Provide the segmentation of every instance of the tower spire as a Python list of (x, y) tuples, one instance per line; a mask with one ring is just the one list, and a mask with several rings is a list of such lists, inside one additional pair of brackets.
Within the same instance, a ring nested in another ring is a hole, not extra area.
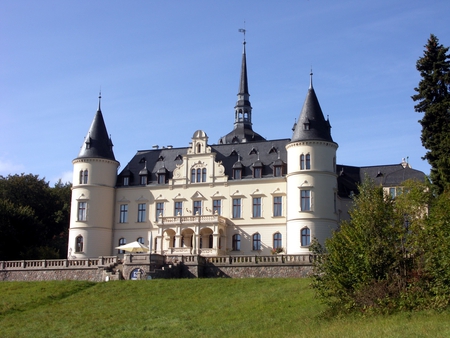
[(100, 89), (99, 94), (98, 101), (99, 99), (98, 106), (98, 111), (101, 112), (101, 91)]

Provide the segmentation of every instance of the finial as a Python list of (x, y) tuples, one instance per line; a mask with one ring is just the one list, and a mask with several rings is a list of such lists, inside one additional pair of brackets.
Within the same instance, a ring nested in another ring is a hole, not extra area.
[(245, 46), (246, 42), (245, 37), (246, 32), (245, 25), (245, 20), (244, 23), (244, 28), (239, 29), (238, 31), (242, 33), (243, 33), (244, 37), (244, 39), (243, 43)]
[(311, 66), (310, 77), (310, 89), (314, 88), (313, 87), (312, 80), (313, 75), (312, 68)]
[(98, 111), (101, 111), (101, 89), (99, 92), (99, 98), (98, 96), (99, 102)]

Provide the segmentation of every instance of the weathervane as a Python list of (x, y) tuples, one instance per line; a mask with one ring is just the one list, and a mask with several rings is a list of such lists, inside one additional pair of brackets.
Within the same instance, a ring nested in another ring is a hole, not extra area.
[(245, 36), (246, 32), (245, 25), (245, 20), (244, 23), (244, 28), (239, 29), (238, 31), (242, 33), (243, 33), (244, 37), (244, 45), (245, 43)]

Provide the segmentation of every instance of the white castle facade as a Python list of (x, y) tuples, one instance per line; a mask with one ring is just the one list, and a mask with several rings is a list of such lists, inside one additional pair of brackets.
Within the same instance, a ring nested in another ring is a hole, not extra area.
[(278, 250), (290, 255), (308, 253), (311, 240), (316, 238), (322, 243), (338, 226), (340, 220), (346, 218), (351, 194), (357, 192), (357, 185), (366, 175), (382, 184), (392, 195), (406, 178), (424, 178), (424, 173), (413, 169), (404, 161), (400, 164), (363, 167), (336, 165), (337, 143), (332, 140), (330, 123), (324, 117), (311, 82), (305, 101), (291, 138), (276, 140), (267, 140), (253, 130), (251, 119), (252, 113), (249, 97), (245, 46), (244, 42), (238, 98), (234, 111), (234, 129), (214, 144), (210, 144), (206, 133), (201, 130), (195, 131), (187, 147), (176, 148), (172, 147), (139, 151), (118, 174), (119, 163), (115, 158), (101, 110), (100, 105), (78, 155), (73, 161), (73, 185), (68, 249), (69, 258), (85, 258), (123, 254), (116, 246), (136, 241), (146, 244), (153, 253), (164, 255), (198, 255), (207, 256), (242, 255), (268, 255)]

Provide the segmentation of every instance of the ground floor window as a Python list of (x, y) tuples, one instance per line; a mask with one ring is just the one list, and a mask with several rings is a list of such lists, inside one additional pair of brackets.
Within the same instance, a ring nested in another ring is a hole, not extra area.
[(241, 247), (241, 236), (238, 234), (234, 234), (232, 238), (232, 250), (235, 251), (240, 251)]
[(253, 248), (254, 251), (260, 251), (261, 249), (261, 235), (258, 233), (257, 233), (252, 236)]
[(304, 227), (306, 228), (301, 229), (301, 246), (309, 246), (310, 244), (310, 229), (308, 227)]

